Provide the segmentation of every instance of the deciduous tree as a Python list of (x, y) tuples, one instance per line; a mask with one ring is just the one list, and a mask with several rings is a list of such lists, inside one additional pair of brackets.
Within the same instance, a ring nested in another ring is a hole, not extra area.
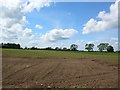
[(79, 45), (73, 44), (70, 46), (70, 50), (75, 51), (77, 50), (78, 46)]
[(95, 44), (89, 43), (91, 44), (86, 44), (85, 46), (85, 50), (86, 49), (89, 51), (93, 51), (94, 45)]
[(109, 44), (107, 43), (101, 43), (97, 46), (100, 52), (101, 51), (102, 53), (103, 50), (107, 50), (107, 48)]
[(107, 47), (107, 51), (110, 52), (114, 52), (114, 49), (111, 45)]

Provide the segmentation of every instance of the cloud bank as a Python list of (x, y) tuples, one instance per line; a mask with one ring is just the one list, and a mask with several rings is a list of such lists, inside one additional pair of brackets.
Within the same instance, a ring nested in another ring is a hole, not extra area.
[(98, 16), (96, 17), (101, 20), (96, 20), (92, 18), (85, 24), (82, 30), (82, 34), (89, 34), (95, 32), (103, 31), (110, 28), (117, 29), (118, 27), (118, 19), (119, 17), (120, 20), (120, 16), (118, 17), (118, 5), (119, 0), (118, 0), (114, 3), (116, 4), (112, 4), (109, 9), (110, 9), (110, 12), (103, 11), (99, 12)]

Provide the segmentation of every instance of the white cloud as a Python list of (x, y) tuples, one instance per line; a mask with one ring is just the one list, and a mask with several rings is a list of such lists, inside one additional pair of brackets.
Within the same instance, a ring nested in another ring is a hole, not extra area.
[(78, 49), (80, 50), (84, 50), (85, 48), (85, 44), (87, 43), (83, 40), (78, 40), (74, 42), (76, 43), (74, 44), (78, 45)]
[(9, 9), (13, 9), (14, 7), (14, 9), (18, 7), (20, 3), (21, 0), (0, 0), (0, 4), (2, 4), (0, 6), (3, 6), (8, 8)]
[(118, 41), (118, 38), (114, 37), (113, 38), (112, 36), (111, 41), (114, 40), (114, 41)]
[(74, 29), (63, 29), (65, 30), (61, 29), (54, 29), (41, 36), (41, 39), (45, 41), (54, 42), (60, 40), (68, 39), (73, 36), (77, 33), (78, 33), (78, 31)]
[(41, 40), (33, 40), (29, 41), (29, 43), (30, 47), (34, 47), (32, 46), (37, 47), (38, 47), (41, 42), (39, 41)]
[(119, 51), (117, 50), (120, 49), (120, 46), (117, 44), (119, 44), (118, 39), (117, 37), (112, 37), (111, 39), (110, 37), (109, 44), (114, 47), (115, 51)]
[[(85, 45), (88, 44), (93, 43), (94, 45), (98, 45), (98, 43), (101, 43), (96, 40), (94, 41), (88, 41), (90, 42), (83, 40), (78, 40), (74, 42), (76, 43), (74, 44), (78, 45), (78, 49), (81, 50), (85, 50), (86, 52), (85, 47)], [(94, 49), (95, 50), (97, 50), (95, 46)]]
[[(8, 1), (10, 0), (0, 0), (0, 12), (1, 10), (0, 19), (0, 23), (1, 27), (11, 28), (12, 25), (17, 23), (22, 19), (24, 15), (23, 16), (20, 10), (20, 6), (19, 8), (20, 1), (19, 0), (13, 1), (15, 0), (11, 1), (13, 0)], [(15, 2), (17, 3), (14, 3)]]
[(30, 37), (32, 36), (32, 30), (27, 28), (23, 31), (23, 36)]
[(106, 13), (108, 12), (103, 11), (99, 12), (98, 16), (96, 17), (100, 19), (101, 20), (96, 20), (92, 18), (85, 24), (82, 30), (82, 34), (87, 34), (95, 32), (103, 31), (109, 28), (112, 28), (117, 29), (118, 27), (118, 4), (119, 0), (118, 0), (114, 3), (116, 4), (112, 4), (109, 9), (110, 9), (110, 12)]
[(39, 29), (43, 29), (43, 26), (37, 24), (36, 23), (35, 28)]
[(32, 30), (28, 28), (25, 28), (26, 24), (28, 24), (29, 23), (26, 18), (25, 14), (34, 10), (35, 9), (39, 10), (41, 8), (46, 7), (50, 5), (48, 1), (46, 0), (43, 1), (39, 0), (25, 0), (27, 1), (21, 0), (0, 0), (0, 12), (1, 10), (0, 15), (0, 33), (1, 31), (0, 36), (0, 42), (18, 42), (18, 41), (23, 43), (23, 40), (25, 44), (26, 42), (30, 38), (34, 36)]
[[(39, 11), (40, 9), (41, 8), (50, 6), (50, 2), (49, 4), (48, 0), (27, 0), (23, 5), (22, 13), (23, 12), (30, 12), (34, 10), (35, 9)], [(49, 0), (49, 1), (50, 1), (51, 0)]]

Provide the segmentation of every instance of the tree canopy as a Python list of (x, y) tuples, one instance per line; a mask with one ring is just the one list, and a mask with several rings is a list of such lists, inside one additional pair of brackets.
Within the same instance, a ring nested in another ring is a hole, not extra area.
[(107, 43), (101, 43), (97, 46), (100, 52), (101, 51), (102, 53), (103, 50), (107, 50), (107, 48), (109, 44)]
[(112, 46), (108, 46), (107, 49), (108, 52), (114, 52), (114, 48)]
[(73, 44), (70, 46), (70, 50), (75, 51), (77, 50), (78, 46), (79, 45)]
[(85, 50), (86, 49), (89, 51), (93, 51), (94, 45), (95, 44), (89, 43), (91, 44), (86, 44), (85, 46)]

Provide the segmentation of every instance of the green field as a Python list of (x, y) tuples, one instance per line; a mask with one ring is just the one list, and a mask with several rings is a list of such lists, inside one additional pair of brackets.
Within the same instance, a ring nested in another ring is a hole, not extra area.
[(19, 57), (17, 56), (21, 57), (25, 57), (38, 58), (46, 58), (53, 57), (57, 59), (58, 58), (63, 58), (78, 59), (96, 59), (108, 61), (114, 64), (117, 64), (118, 62), (118, 53), (116, 52), (111, 52), (113, 53), (109, 52), (87, 52), (71, 51), (60, 51), (44, 50), (30, 50), (14, 49), (2, 49), (2, 55), (4, 56), (15, 57)]

